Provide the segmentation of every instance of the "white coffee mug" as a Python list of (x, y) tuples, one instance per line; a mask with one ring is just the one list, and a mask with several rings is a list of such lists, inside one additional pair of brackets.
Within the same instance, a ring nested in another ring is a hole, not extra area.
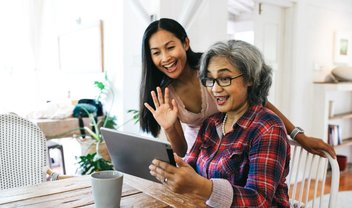
[(94, 200), (96, 208), (111, 208), (120, 207), (121, 196), (122, 192), (123, 178), (123, 174), (120, 172), (112, 170), (108, 170), (106, 171), (102, 171), (91, 174), (91, 179), (93, 195)]

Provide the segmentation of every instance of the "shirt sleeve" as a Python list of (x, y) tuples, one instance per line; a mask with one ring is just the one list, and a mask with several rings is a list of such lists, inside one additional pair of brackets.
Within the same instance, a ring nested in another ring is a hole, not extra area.
[(232, 186), (228, 180), (222, 179), (211, 179), (213, 185), (212, 192), (210, 197), (206, 202), (207, 205), (211, 207), (222, 207), (224, 208), (231, 207), (231, 206), (233, 199), (233, 190)]

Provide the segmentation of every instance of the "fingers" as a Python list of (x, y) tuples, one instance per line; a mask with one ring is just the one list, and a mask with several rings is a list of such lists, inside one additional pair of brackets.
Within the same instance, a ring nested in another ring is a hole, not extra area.
[(170, 99), (169, 89), (166, 87), (165, 90), (165, 94), (164, 98), (165, 100), (164, 99), (165, 103), (169, 103)]
[(151, 107), (148, 103), (144, 103), (144, 105), (153, 115), (155, 111), (152, 106)]
[(178, 110), (178, 109), (175, 99), (172, 99), (172, 107), (176, 112), (177, 114)]
[(171, 174), (171, 173), (175, 172), (175, 167), (171, 165), (168, 163), (155, 159), (152, 162), (152, 164), (156, 166), (157, 167), (158, 167), (162, 170), (167, 172)]
[(335, 149), (334, 151), (333, 147), (327, 144), (322, 145), (324, 146), (320, 145), (319, 145), (313, 149), (310, 149), (309, 152), (313, 153), (311, 154), (316, 154), (322, 157), (326, 158), (326, 156), (323, 151), (327, 152), (331, 157), (335, 158), (336, 156)]
[(157, 108), (161, 105), (165, 103), (169, 103), (169, 91), (167, 87), (165, 90), (165, 96), (164, 98), (163, 93), (160, 87), (157, 87), (156, 89), (156, 93), (155, 91), (151, 91), (151, 94), (153, 102), (156, 108)]
[(163, 104), (164, 103), (164, 99), (162, 91), (160, 87), (157, 87), (157, 93), (159, 104)]
[(331, 150), (330, 148), (328, 152), (332, 157), (332, 158), (336, 159), (336, 153), (334, 149)]
[[(327, 153), (331, 155), (331, 157), (335, 158), (336, 157), (336, 153), (334, 149), (331, 145), (324, 143), (324, 147), (322, 147), (323, 150), (327, 152)], [(327, 157), (322, 153), (324, 156), (322, 157)]]
[[(153, 163), (149, 166), (150, 174), (157, 178), (157, 179), (163, 183), (169, 183), (171, 182), (173, 177), (173, 173), (168, 171), (167, 169), (170, 165), (167, 163), (155, 159), (151, 162)], [(166, 180), (165, 182), (165, 178), (167, 178)]]
[(156, 109), (160, 106), (160, 104), (155, 92), (156, 91), (151, 91), (151, 93), (152, 99)]
[(178, 167), (185, 167), (190, 165), (184, 161), (184, 160), (175, 153), (174, 152), (174, 157), (176, 164), (177, 162)]

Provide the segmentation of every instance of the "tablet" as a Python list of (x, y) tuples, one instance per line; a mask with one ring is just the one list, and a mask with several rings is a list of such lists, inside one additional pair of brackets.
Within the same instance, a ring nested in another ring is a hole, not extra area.
[(149, 170), (149, 166), (154, 158), (166, 162), (175, 166), (175, 161), (173, 156), (173, 152), (169, 143), (161, 141), (155, 138), (151, 138), (143, 137), (139, 135), (128, 134), (124, 132), (106, 128), (100, 128), (104, 140), (106, 143), (108, 151), (112, 160), (115, 170), (116, 170), (139, 177), (161, 183), (155, 177), (150, 174)]

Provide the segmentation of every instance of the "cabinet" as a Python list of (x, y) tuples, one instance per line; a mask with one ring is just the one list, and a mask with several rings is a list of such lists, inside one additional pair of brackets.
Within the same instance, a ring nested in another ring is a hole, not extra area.
[[(329, 124), (333, 124), (338, 125), (341, 129), (341, 136), (342, 144), (334, 146), (337, 154), (343, 154), (348, 155), (351, 162), (352, 142), (352, 83), (348, 82), (343, 83), (314, 83), (314, 104), (315, 102), (314, 111), (314, 123), (313, 125), (314, 133), (325, 141), (327, 142), (328, 138), (328, 128)], [(333, 101), (333, 115), (331, 112), (331, 104)]]

